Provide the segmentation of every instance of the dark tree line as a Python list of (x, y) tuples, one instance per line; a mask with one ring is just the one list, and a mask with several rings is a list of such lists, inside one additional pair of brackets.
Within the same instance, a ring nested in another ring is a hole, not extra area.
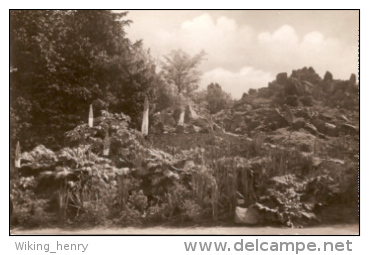
[(100, 10), (87, 11), (83, 10), (68, 11), (23, 10), (10, 12), (10, 55), (11, 61), (10, 86), (11, 106), (10, 110), (11, 120), (11, 140), (13, 145), (16, 140), (21, 140), (23, 146), (30, 148), (40, 143), (47, 144), (51, 149), (60, 146), (63, 141), (63, 133), (78, 124), (86, 121), (90, 104), (93, 104), (96, 114), (103, 109), (129, 114), (133, 119), (134, 124), (139, 122), (144, 96), (154, 97), (154, 89), (159, 77), (155, 72), (155, 64), (148, 51), (144, 50), (140, 41), (133, 43), (126, 37), (125, 28), (132, 22), (124, 18), (127, 13), (115, 13), (110, 11)]

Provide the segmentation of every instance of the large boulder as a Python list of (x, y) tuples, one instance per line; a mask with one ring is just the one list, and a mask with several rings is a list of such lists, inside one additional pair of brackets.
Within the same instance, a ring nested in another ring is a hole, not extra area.
[(296, 78), (301, 81), (306, 81), (313, 84), (319, 84), (321, 80), (321, 79), (319, 76), (312, 67), (306, 68), (305, 66), (304, 68), (297, 70), (293, 70), (291, 76), (292, 77)]
[(333, 76), (331, 72), (327, 71), (326, 72), (324, 76), (324, 81), (330, 81), (328, 82), (333, 81)]
[(351, 74), (349, 81), (351, 84), (356, 84), (356, 75), (355, 74)]
[(311, 83), (307, 81), (302, 81), (301, 84), (300, 88), (300, 92), (305, 95), (311, 95), (313, 91), (314, 87), (315, 86)]
[(299, 88), (301, 85), (300, 81), (298, 79), (291, 77), (291, 79), (290, 77), (285, 85), (285, 94), (288, 95), (301, 95)]
[(309, 123), (306, 123), (304, 129), (313, 135), (318, 135), (318, 131), (316, 127), (313, 125)]
[(198, 132), (207, 132), (212, 130), (212, 126), (211, 125), (205, 117), (198, 117), (198, 118), (194, 120), (191, 124), (191, 125), (195, 126), (195, 130)]
[(284, 106), (283, 104), (283, 110), (285, 111), (285, 115), (284, 116), (286, 120), (287, 120), (289, 124), (292, 124), (294, 122), (294, 118), (295, 119), (293, 114), (289, 106), (285, 104)]
[(286, 95), (295, 95), (300, 96), (307, 95), (311, 95), (314, 88), (314, 85), (310, 82), (304, 80), (300, 80), (294, 77), (290, 77), (292, 78), (289, 78), (285, 86), (285, 91)]
[(248, 208), (236, 207), (235, 210), (235, 215), (234, 219), (235, 223), (248, 224), (253, 225), (258, 223), (262, 221), (262, 217), (259, 213), (257, 208), (253, 205)]
[(293, 107), (297, 107), (301, 104), (300, 103), (299, 99), (297, 95), (288, 95), (285, 99), (285, 104), (286, 104)]
[(341, 132), (345, 133), (346, 134), (354, 134), (358, 132), (358, 128), (353, 125), (347, 123), (343, 123), (345, 124), (342, 124), (340, 128)]
[(276, 109), (268, 114), (267, 115), (264, 121), (264, 124), (269, 126), (271, 125), (275, 126), (275, 130), (276, 129), (288, 126), (289, 124), (289, 123), (285, 117), (286, 116), (283, 116), (277, 108)]
[(286, 72), (281, 73), (277, 74), (276, 79), (277, 83), (282, 85), (286, 85), (288, 81), (288, 77)]

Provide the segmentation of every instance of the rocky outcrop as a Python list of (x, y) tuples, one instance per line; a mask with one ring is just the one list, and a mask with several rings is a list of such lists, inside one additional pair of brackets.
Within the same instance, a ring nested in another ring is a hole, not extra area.
[[(322, 80), (315, 72), (313, 68), (303, 68), (296, 70), (288, 77), (287, 73), (281, 73), (277, 74), (276, 79), (268, 84), (267, 88), (259, 89), (256, 93), (245, 95), (242, 99), (235, 103), (233, 109), (219, 113), (215, 116), (214, 120), (218, 125), (223, 127), (225, 131), (240, 134), (251, 136), (254, 132), (269, 132), (284, 128), (291, 131), (299, 131), (303, 130), (318, 138), (324, 139), (331, 137), (337, 137), (347, 134), (358, 134), (358, 128), (351, 123), (358, 123), (358, 106), (357, 93), (351, 90), (356, 79), (355, 75), (351, 76), (350, 81), (346, 81), (334, 80), (332, 75), (328, 70)], [(356, 115), (348, 118), (351, 114)]]
[(277, 74), (276, 78), (276, 82), (279, 84), (284, 85), (286, 85), (288, 81), (288, 76), (286, 72), (282, 73)]

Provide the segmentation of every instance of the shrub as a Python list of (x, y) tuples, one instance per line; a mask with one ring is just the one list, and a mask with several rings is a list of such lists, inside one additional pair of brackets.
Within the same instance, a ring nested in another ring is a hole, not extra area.
[(120, 213), (120, 217), (118, 219), (114, 220), (114, 223), (117, 224), (124, 226), (135, 226), (140, 225), (143, 223), (144, 217), (139, 211), (133, 208), (129, 207), (127, 207)]
[(147, 208), (148, 204), (148, 201), (147, 196), (144, 195), (142, 190), (137, 191), (133, 191), (131, 196), (130, 194), (128, 201), (130, 206), (135, 209), (142, 213), (144, 213)]
[(14, 212), (11, 219), (11, 225), (26, 228), (48, 227), (52, 226), (56, 224), (56, 217), (55, 213), (49, 212), (47, 210), (49, 205), (49, 201), (45, 199), (28, 199), (19, 204), (19, 202), (14, 204)]
[(182, 217), (184, 221), (197, 222), (201, 222), (199, 221), (203, 220), (204, 213), (204, 209), (198, 204), (194, 201), (190, 199), (185, 199), (187, 200), (184, 200), (181, 210), (182, 210)]

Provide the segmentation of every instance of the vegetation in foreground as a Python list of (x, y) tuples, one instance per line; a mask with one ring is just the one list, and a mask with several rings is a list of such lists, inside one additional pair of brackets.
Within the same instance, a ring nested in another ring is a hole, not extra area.
[[(205, 58), (203, 51), (192, 57), (180, 50), (174, 51), (165, 58), (160, 74), (155, 71), (156, 63), (140, 42), (131, 43), (122, 30), (130, 21), (124, 21), (125, 14), (118, 14), (107, 11), (11, 11), (11, 18), (11, 132), (11, 196), (13, 204), (12, 226), (25, 228), (58, 226), (67, 227), (118, 226), (143, 226), (161, 224), (231, 224), (235, 218), (235, 212), (241, 208), (248, 208), (247, 224), (279, 224), (289, 226), (357, 221), (358, 173), (357, 167), (358, 153), (357, 145), (359, 109), (355, 75), (347, 81), (334, 80), (328, 71), (322, 80), (311, 67), (296, 70), (288, 77), (286, 73), (281, 73), (267, 87), (244, 94), (241, 100), (233, 102), (217, 83), (210, 84), (206, 91), (197, 92), (196, 88), (200, 74), (196, 67)], [(137, 130), (141, 125), (144, 104), (150, 120), (148, 137)], [(92, 123), (86, 124), (90, 104), (95, 111)], [(16, 146), (18, 140), (24, 153)]]

